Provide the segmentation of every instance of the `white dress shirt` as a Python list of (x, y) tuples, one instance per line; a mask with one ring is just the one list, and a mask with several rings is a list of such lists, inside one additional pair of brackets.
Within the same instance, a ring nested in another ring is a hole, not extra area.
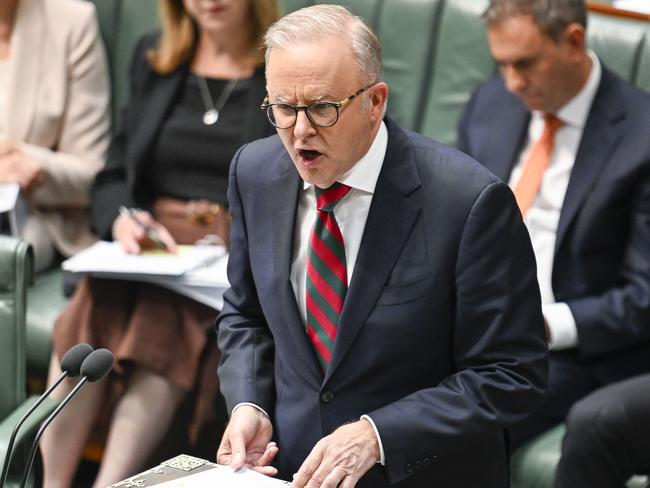
[[(354, 269), (376, 185), (385, 157), (388, 141), (388, 131), (383, 121), (376, 136), (367, 153), (344, 175), (337, 181), (352, 188), (336, 205), (333, 212), (344, 239), (348, 283), (352, 283)], [(307, 322), (306, 299), (306, 265), (309, 237), (317, 214), (315, 190), (312, 184), (305, 181), (299, 199), (294, 236), (292, 262), (290, 278), (301, 318), (305, 327)], [(385, 463), (384, 450), (377, 427), (369, 416), (364, 415), (360, 418), (367, 420), (374, 430), (379, 446), (381, 464)], [(259, 409), (268, 416), (259, 406), (251, 403), (240, 403), (234, 407), (233, 411), (244, 404)]]
[[(543, 313), (550, 330), (550, 348), (555, 350), (573, 347), (578, 344), (577, 329), (574, 318), (567, 304), (555, 302), (552, 286), (552, 274), (556, 236), (561, 210), (572, 170), (587, 118), (601, 78), (601, 65), (596, 55), (589, 50), (592, 66), (587, 82), (579, 93), (557, 111), (556, 115), (564, 124), (556, 133), (554, 147), (550, 163), (544, 174), (539, 193), (527, 213), (525, 220), (531, 239), (537, 263), (537, 275), (541, 293)], [(533, 111), (529, 125), (527, 142), (511, 175), (509, 186), (513, 189), (521, 177), (523, 166), (535, 142), (539, 141), (544, 129), (544, 112)]]

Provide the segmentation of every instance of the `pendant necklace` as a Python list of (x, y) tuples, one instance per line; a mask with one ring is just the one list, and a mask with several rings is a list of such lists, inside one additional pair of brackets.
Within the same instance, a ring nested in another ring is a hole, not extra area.
[(237, 79), (233, 79), (229, 80), (220, 96), (215, 104), (213, 101), (205, 76), (197, 75), (202, 99), (206, 110), (203, 115), (203, 123), (206, 125), (214, 125), (218, 120), (220, 115), (220, 111), (227, 101), (239, 80)]

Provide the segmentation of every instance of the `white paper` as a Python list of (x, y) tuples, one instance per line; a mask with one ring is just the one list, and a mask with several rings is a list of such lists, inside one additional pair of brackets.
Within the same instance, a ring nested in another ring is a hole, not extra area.
[(0, 183), (0, 212), (7, 212), (13, 210), (16, 204), (19, 192), (20, 186), (16, 183)]
[(613, 3), (614, 7), (625, 10), (648, 14), (650, 14), (650, 0), (615, 0)]
[(288, 482), (265, 476), (252, 470), (244, 469), (234, 472), (229, 466), (216, 466), (215, 468), (174, 480), (155, 485), (158, 488), (196, 488), (200, 487), (237, 488), (287, 488), (291, 484)]
[(77, 273), (105, 273), (118, 274), (126, 278), (133, 275), (145, 275), (178, 277), (207, 263), (215, 261), (225, 253), (224, 248), (219, 246), (178, 246), (178, 253), (174, 254), (159, 250), (153, 251), (146, 251), (140, 254), (132, 254), (126, 253), (118, 242), (111, 242), (101, 241), (63, 262), (62, 266), (64, 270)]
[[(101, 242), (63, 262), (63, 269), (71, 272), (91, 274), (97, 278), (130, 280), (147, 282), (170, 289), (217, 310), (223, 309), (223, 294), (229, 286), (226, 272), (228, 256), (224, 247), (212, 246), (193, 246), (191, 252), (208, 251), (209, 258), (195, 266), (195, 261), (179, 263), (174, 260), (187, 257), (187, 251), (180, 256), (160, 254), (146, 255), (129, 255), (123, 252), (118, 243)], [(202, 253), (195, 260), (204, 259)]]

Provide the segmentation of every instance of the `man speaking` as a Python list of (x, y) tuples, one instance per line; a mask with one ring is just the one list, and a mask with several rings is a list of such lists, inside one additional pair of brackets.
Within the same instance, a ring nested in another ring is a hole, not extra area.
[(381, 50), (376, 36), (362, 20), (341, 7), (321, 5), (298, 10), (277, 22), (267, 33), (267, 97), (262, 107), (279, 135), (244, 146), (232, 160), (229, 191), (232, 220), (229, 278), (231, 284), (217, 326), (222, 359), (218, 375), (232, 417), (218, 451), (217, 461), (291, 479), (293, 487), (422, 487), (471, 486), (508, 487), (507, 426), (525, 417), (542, 397), (546, 386), (547, 352), (532, 248), (513, 196), (507, 186), (464, 154), (402, 129), (384, 115), (389, 87), (382, 80)]

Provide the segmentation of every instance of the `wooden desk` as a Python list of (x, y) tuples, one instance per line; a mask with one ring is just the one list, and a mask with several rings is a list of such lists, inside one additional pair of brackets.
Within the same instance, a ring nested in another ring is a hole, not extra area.
[(591, 1), (586, 4), (589, 11), (610, 15), (618, 17), (628, 18), (650, 22), (650, 15), (638, 12), (625, 10), (614, 7), (611, 2), (601, 1)]

